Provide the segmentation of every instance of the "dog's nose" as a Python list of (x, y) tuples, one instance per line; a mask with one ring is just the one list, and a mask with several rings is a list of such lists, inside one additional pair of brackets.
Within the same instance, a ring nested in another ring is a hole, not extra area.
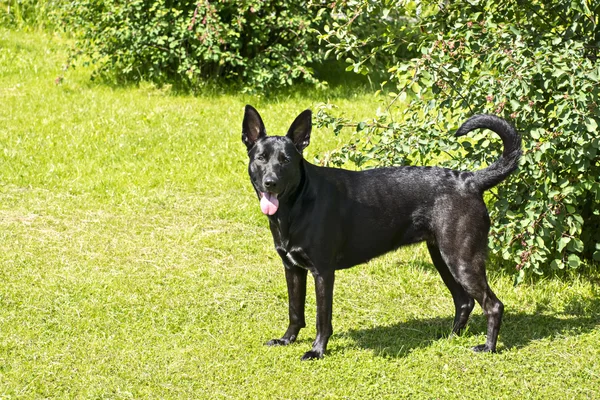
[(268, 178), (263, 181), (265, 182), (263, 182), (266, 189), (271, 189), (275, 188), (277, 183), (274, 179), (270, 178)]

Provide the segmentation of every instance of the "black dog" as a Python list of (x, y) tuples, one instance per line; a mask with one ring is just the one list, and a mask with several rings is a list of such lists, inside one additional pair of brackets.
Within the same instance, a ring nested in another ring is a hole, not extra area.
[(245, 109), (242, 138), (248, 150), (250, 179), (259, 197), (262, 212), (267, 215), (276, 249), (284, 263), (289, 299), (289, 326), (282, 338), (269, 341), (266, 345), (287, 345), (295, 341), (301, 328), (305, 327), (305, 302), (307, 271), (311, 272), (315, 280), (317, 309), (316, 327), (317, 335), (311, 350), (305, 353), (302, 359), (322, 358), (332, 331), (332, 304), (335, 270), (351, 267), (407, 244), (426, 241), (433, 263), (452, 294), (456, 311), (452, 333), (459, 333), (466, 324), (474, 305), (474, 299), (480, 304), (487, 318), (487, 343), (474, 347), (477, 352), (495, 352), (504, 307), (488, 285), (485, 269), (490, 221), (482, 195), (484, 191), (498, 184), (517, 168), (521, 150), (521, 138), (509, 123), (493, 115), (475, 115), (465, 122), (455, 134), (461, 136), (475, 129), (486, 128), (495, 132), (501, 137), (504, 147), (503, 155), (487, 168), (474, 172), (458, 171), (434, 167), (397, 167), (373, 169), (360, 172), (314, 166), (303, 159), (302, 152), (309, 144), (312, 123), (310, 110), (303, 111), (292, 124), (286, 136), (267, 136), (264, 124), (258, 112), (248, 104)]

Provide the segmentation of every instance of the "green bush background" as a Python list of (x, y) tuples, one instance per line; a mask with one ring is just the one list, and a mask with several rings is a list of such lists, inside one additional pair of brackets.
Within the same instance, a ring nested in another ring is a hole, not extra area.
[(234, 82), (244, 91), (257, 92), (285, 86), (301, 81), (317, 85), (321, 83), (315, 76), (310, 64), (322, 61), (322, 52), (315, 51), (317, 39), (312, 30), (318, 28), (322, 19), (310, 2), (298, 1), (264, 1), (252, 0), (211, 2), (207, 1), (140, 0), (126, 1), (81, 0), (64, 3), (57, 8), (56, 18), (64, 29), (74, 34), (77, 40), (73, 53), (75, 59), (89, 60), (96, 68), (95, 74), (121, 82), (136, 82), (144, 80), (160, 83), (173, 83), (190, 88), (201, 87), (204, 82), (217, 80)]
[[(599, 48), (600, 36), (598, 3), (584, 1), (519, 1), (417, 2), (400, 0), (381, 3), (377, 8), (369, 1), (340, 2), (336, 13), (347, 16), (326, 29), (321, 38), (338, 58), (348, 60), (350, 69), (363, 74), (378, 74), (382, 70), (388, 71), (381, 88), (393, 99), (376, 117), (368, 121), (353, 123), (331, 113), (330, 106), (324, 105), (320, 114), (321, 122), (338, 130), (345, 126), (356, 126), (355, 138), (329, 158), (338, 165), (350, 161), (362, 166), (442, 163), (454, 168), (480, 168), (498, 158), (501, 142), (488, 134), (478, 132), (469, 140), (458, 142), (451, 134), (470, 114), (486, 112), (502, 116), (516, 125), (524, 140), (524, 152), (519, 171), (492, 191), (491, 212), (494, 221), (490, 241), (491, 251), (506, 265), (516, 269), (518, 282), (528, 273), (540, 274), (568, 268), (577, 268), (600, 260), (600, 140), (598, 136), (600, 80)], [(356, 15), (377, 20), (409, 18), (413, 22), (402, 29), (391, 29), (375, 34), (351, 18)], [(397, 49), (399, 42), (415, 53), (412, 59), (397, 59)]]

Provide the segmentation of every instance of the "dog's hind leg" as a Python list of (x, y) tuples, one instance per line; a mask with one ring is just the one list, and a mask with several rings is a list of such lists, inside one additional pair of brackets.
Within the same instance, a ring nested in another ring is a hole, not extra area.
[(293, 343), (296, 339), (300, 329), (305, 327), (305, 305), (307, 274), (307, 270), (293, 265), (285, 265), (285, 273), (288, 292), (289, 308), (289, 325), (283, 337), (279, 339), (272, 339), (265, 344), (269, 346), (287, 345)]
[(471, 286), (471, 282), (467, 281), (463, 285), (467, 288), (467, 292), (471, 293), (481, 306), (487, 319), (487, 330), (486, 343), (481, 345), (476, 346), (472, 349), (477, 352), (496, 352), (496, 348), (504, 307), (503, 303), (498, 299), (489, 286), (486, 281), (482, 283), (477, 283)]
[(439, 249), (436, 244), (429, 242), (427, 244), (430, 255), (435, 266), (452, 295), (455, 307), (455, 316), (453, 324), (452, 333), (459, 335), (465, 326), (474, 307), (475, 301), (456, 280), (455, 280), (442, 257)]
[(463, 287), (467, 294), (473, 298), (480, 304), (487, 319), (487, 334), (486, 343), (472, 348), (477, 352), (495, 352), (504, 307), (502, 302), (498, 299), (489, 286), (486, 278), (485, 263), (487, 256), (487, 238), (467, 235), (461, 236), (454, 236), (445, 243), (439, 243), (440, 253), (454, 279)]

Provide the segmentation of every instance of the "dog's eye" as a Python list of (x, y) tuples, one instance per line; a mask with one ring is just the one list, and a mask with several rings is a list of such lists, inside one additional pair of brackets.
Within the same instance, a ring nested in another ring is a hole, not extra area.
[(283, 158), (282, 158), (281, 162), (284, 164), (288, 164), (290, 162), (290, 158), (285, 157)]
[(255, 158), (260, 161), (265, 161), (265, 159), (264, 155), (260, 154), (262, 155), (259, 155)]

